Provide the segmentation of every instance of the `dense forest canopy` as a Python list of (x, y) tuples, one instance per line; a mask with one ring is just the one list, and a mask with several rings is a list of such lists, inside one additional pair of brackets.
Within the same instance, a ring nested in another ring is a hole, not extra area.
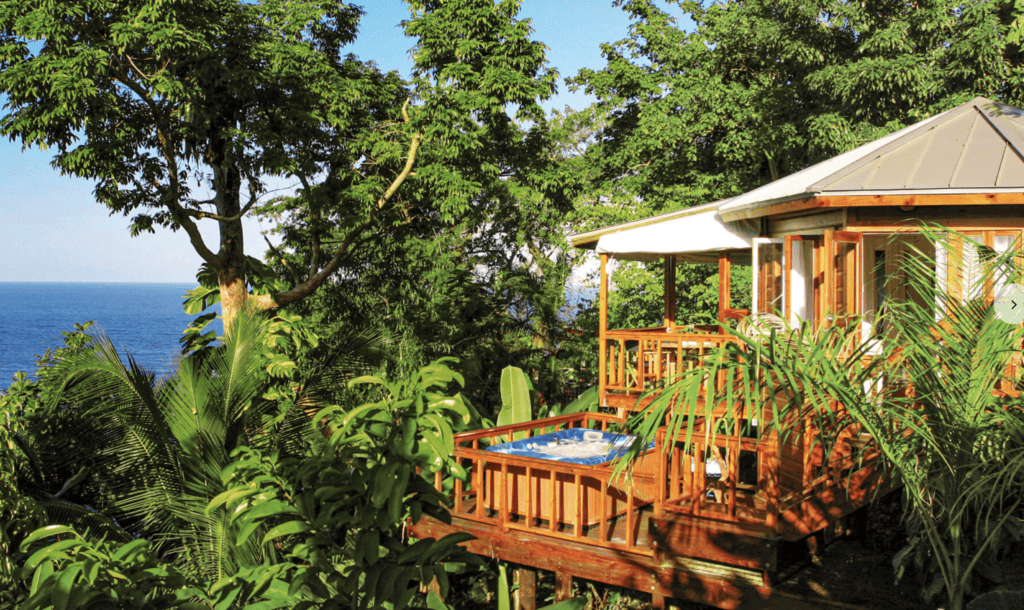
[[(57, 170), (97, 180), (96, 201), (131, 220), (133, 232), (181, 231), (205, 262), (185, 308), (197, 315), (219, 300), (230, 330), (222, 345), (202, 328), (214, 314), (203, 314), (185, 336), (186, 355), (177, 374), (159, 381), (81, 327), (41, 360), (37, 379), (19, 378), (0, 403), (0, 607), (242, 607), (302, 602), (301, 607), (409, 605), (423, 580), (447, 579), (441, 562), (462, 557), (449, 539), (410, 547), (401, 534), (404, 519), (443, 513), (443, 501), (415, 471), (459, 473), (451, 458), (451, 432), (495, 419), (500, 370), (514, 364), (532, 373), (534, 409), (555, 412), (572, 383), (588, 382), (596, 360), (594, 310), (573, 311), (564, 287), (588, 258), (568, 248), (565, 235), (734, 196), (981, 95), (1024, 106), (1016, 1), (786, 0), (677, 1), (619, 0), (632, 23), (622, 39), (602, 46), (606, 65), (581, 70), (569, 83), (596, 97), (593, 106), (545, 115), (539, 104), (553, 94), (558, 76), (513, 0), (410, 0), (405, 32), (414, 42), (415, 71), (408, 79), (345, 52), (366, 9), (328, 0), (69, 0), (45, 3), (11, 0), (0, 4), (0, 92), (10, 100), (0, 114), (0, 136), (54, 151)], [(661, 270), (623, 264), (616, 272), (612, 325), (642, 326), (662, 317)], [(678, 270), (679, 320), (705, 322), (717, 306), (717, 269), (694, 265)], [(263, 262), (248, 255), (239, 224), (246, 214), (270, 221), (279, 240)], [(268, 184), (283, 177), (300, 183), (294, 193), (272, 198)], [(197, 228), (203, 222), (218, 226), (218, 244), (207, 243)], [(696, 25), (687, 32), (672, 15), (683, 13)], [(265, 315), (256, 323), (245, 304)]]

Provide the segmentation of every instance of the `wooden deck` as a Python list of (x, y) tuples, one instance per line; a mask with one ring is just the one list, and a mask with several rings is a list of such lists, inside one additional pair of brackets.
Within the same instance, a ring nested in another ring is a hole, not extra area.
[[(435, 476), (435, 487), (450, 497), (450, 525), (426, 517), (410, 528), (415, 537), (438, 537), (461, 530), (477, 537), (465, 545), (472, 552), (536, 569), (553, 571), (563, 581), (578, 577), (653, 594), (656, 608), (668, 597), (695, 601), (721, 608), (772, 608), (772, 575), (777, 569), (777, 546), (780, 540), (798, 540), (834, 524), (890, 487), (872, 460), (852, 464), (847, 453), (815, 457), (813, 449), (803, 445), (804, 434), (794, 434), (782, 447), (767, 429), (760, 439), (725, 434), (708, 441), (698, 432), (690, 446), (660, 430), (654, 445), (628, 476), (616, 475), (611, 464), (584, 465), (527, 457), (485, 450), (518, 434), (530, 437), (571, 427), (613, 431), (623, 423), (615, 414), (583, 413), (456, 435), (455, 459), (468, 472), (464, 480)], [(705, 441), (734, 456), (722, 481), (709, 481), (704, 475)], [(712, 487), (721, 491), (721, 503), (707, 496)], [(799, 607), (798, 601), (787, 597), (785, 607)]]

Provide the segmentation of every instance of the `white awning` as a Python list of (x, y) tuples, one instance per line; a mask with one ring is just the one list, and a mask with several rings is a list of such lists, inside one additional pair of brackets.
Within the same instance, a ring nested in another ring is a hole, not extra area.
[(598, 239), (596, 251), (601, 254), (610, 254), (616, 259), (645, 261), (655, 260), (674, 255), (677, 261), (705, 263), (717, 262), (719, 253), (745, 249), (740, 258), (748, 260), (753, 238), (759, 235), (760, 224), (758, 220), (744, 220), (729, 222), (723, 220), (717, 207), (710, 209), (702, 209), (691, 214), (677, 216), (663, 221), (603, 235)]

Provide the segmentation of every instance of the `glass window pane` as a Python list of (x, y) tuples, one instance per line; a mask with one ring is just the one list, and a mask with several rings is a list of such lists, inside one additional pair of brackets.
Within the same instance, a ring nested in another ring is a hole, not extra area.
[(758, 245), (759, 275), (759, 287), (758, 312), (782, 315), (783, 309), (783, 243), (762, 243)]
[(813, 260), (814, 245), (813, 241), (793, 240), (792, 245), (792, 251), (793, 259), (790, 279), (791, 285), (790, 323), (796, 325), (803, 321), (813, 322), (813, 275), (814, 271)]
[(834, 263), (836, 285), (835, 289), (836, 309), (835, 314), (840, 317), (858, 314), (856, 307), (856, 263), (855, 259), (856, 251), (856, 243), (836, 242)]
[[(994, 292), (993, 296), (998, 296), (1006, 283), (1010, 280), (1009, 275), (1012, 271), (1012, 265), (1008, 264), (997, 270), (996, 269), (994, 280)], [(1012, 235), (995, 235), (993, 244), (996, 255), (1001, 256), (1007, 252), (1013, 245), (1016, 237)]]

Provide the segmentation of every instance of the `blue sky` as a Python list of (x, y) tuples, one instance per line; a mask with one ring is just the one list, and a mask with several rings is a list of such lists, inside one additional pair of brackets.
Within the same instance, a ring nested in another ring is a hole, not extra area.
[[(4, 236), (4, 264), (0, 266), (0, 281), (99, 282), (193, 282), (200, 262), (183, 233), (163, 231), (134, 238), (129, 236), (127, 218), (108, 215), (107, 209), (94, 201), (91, 181), (61, 175), (49, 166), (52, 153), (33, 149), (22, 152), (20, 144), (0, 140), (0, 230)], [(599, 44), (626, 38), (629, 23), (625, 14), (608, 0), (524, 0), (521, 16), (533, 19), (534, 38), (548, 45), (548, 64), (558, 69), (562, 79), (572, 77), (583, 67), (598, 69), (604, 66)], [(398, 0), (367, 0), (359, 38), (348, 50), (363, 59), (374, 59), (382, 70), (397, 70), (406, 76), (412, 66), (407, 53), (415, 40), (405, 37), (399, 23), (409, 15), (405, 3)], [(584, 107), (592, 101), (581, 93), (570, 93), (563, 81), (556, 97), (545, 104), (545, 108)], [(246, 224), (246, 244), (249, 255), (262, 256), (265, 246), (256, 222)], [(212, 226), (204, 232), (208, 245), (216, 248), (216, 234)]]

